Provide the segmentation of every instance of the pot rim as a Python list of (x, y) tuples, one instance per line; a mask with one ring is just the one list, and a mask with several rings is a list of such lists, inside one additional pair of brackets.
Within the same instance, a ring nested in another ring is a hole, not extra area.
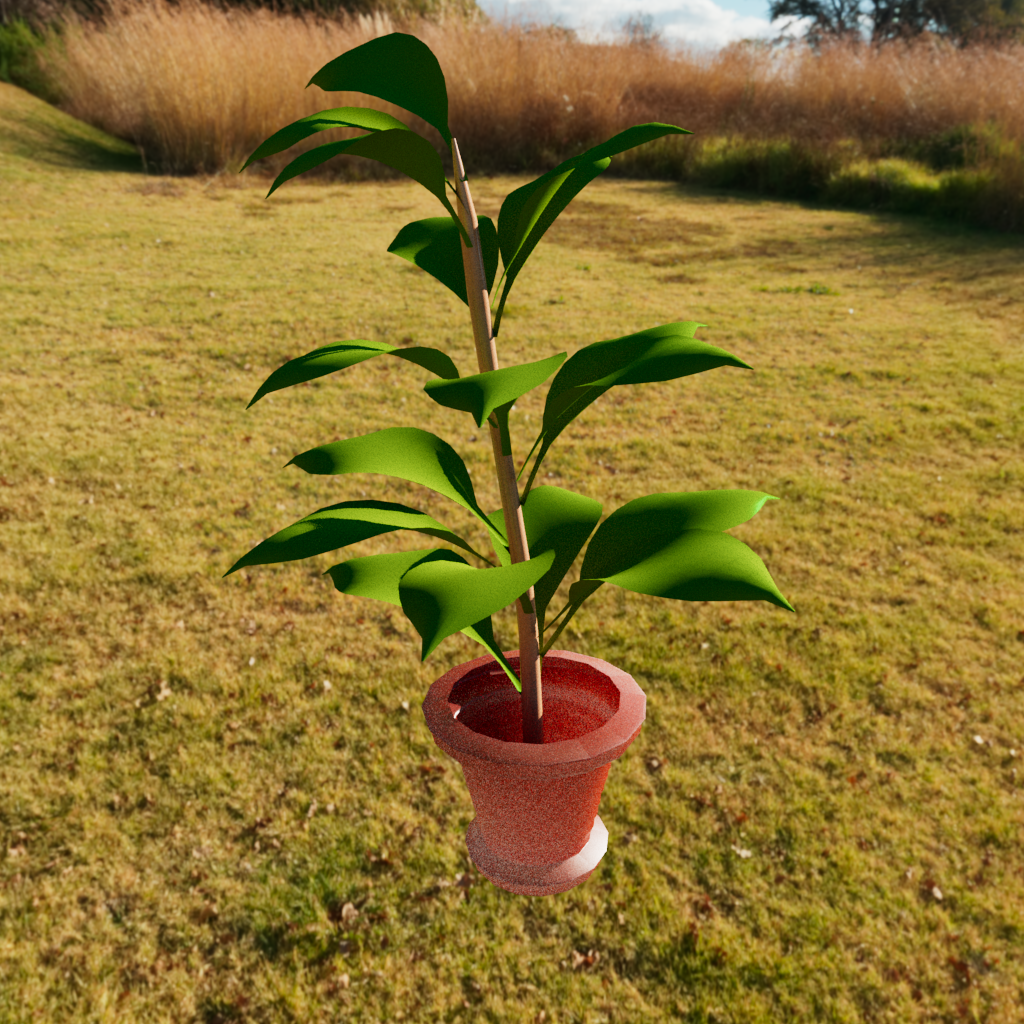
[[(543, 660), (556, 659), (586, 665), (603, 675), (619, 691), (619, 708), (607, 722), (587, 734), (571, 739), (541, 744), (504, 741), (475, 732), (455, 717), (458, 706), (448, 701), (452, 690), (463, 677), (480, 666), (495, 662), (489, 654), (454, 667), (433, 683), (422, 705), (427, 723), (438, 745), (457, 760), (478, 760), (497, 765), (541, 767), (572, 764), (583, 770), (590, 770), (615, 760), (635, 738), (645, 720), (646, 696), (630, 674), (601, 659), (561, 650), (551, 650)], [(508, 658), (518, 657), (518, 649), (505, 653)]]

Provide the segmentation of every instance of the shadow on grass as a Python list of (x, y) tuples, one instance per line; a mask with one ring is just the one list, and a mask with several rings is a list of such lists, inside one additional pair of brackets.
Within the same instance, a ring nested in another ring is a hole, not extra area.
[(142, 173), (144, 169), (141, 157), (134, 147), (78, 120), (13, 85), (0, 82), (0, 137), (4, 160), (46, 165), (55, 169), (75, 169), (132, 173)]
[[(983, 145), (959, 149), (948, 133), (935, 137), (933, 147), (902, 147), (906, 151), (870, 155), (855, 141), (814, 145), (791, 139), (710, 138), (683, 148), (676, 139), (660, 140), (624, 155), (610, 171), (615, 176), (666, 179), (709, 189), (752, 193), (766, 198), (809, 203), (831, 208), (927, 217), (937, 221), (1021, 234), (1024, 230), (1024, 158), (1019, 143), (994, 136)], [(950, 146), (960, 154), (960, 163), (950, 159)], [(974, 163), (967, 165), (968, 152)]]
[(715, 1006), (736, 997), (738, 992), (758, 993), (771, 1000), (778, 981), (773, 972), (753, 963), (734, 963), (734, 956), (705, 937), (696, 923), (691, 922), (689, 927), (670, 937), (645, 939), (639, 943), (632, 958), (615, 964), (617, 972), (642, 988), (649, 986), (665, 993), (674, 993), (682, 1000), (676, 1003), (673, 1018), (691, 1024), (708, 1024), (721, 1019)]

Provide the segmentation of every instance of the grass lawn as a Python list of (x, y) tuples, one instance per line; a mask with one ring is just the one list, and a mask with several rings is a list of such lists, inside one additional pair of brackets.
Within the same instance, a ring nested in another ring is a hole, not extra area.
[[(317, 507), (363, 494), (406, 502), (461, 527), (461, 511), (424, 489), (375, 477), (310, 477), (283, 465), (297, 451), (387, 425), (429, 426), (464, 455), (485, 508), (499, 504), (485, 437), (423, 395), (421, 370), (382, 359), (244, 407), (265, 376), (286, 358), (344, 337), (450, 345), (459, 367), (474, 365), (465, 308), (434, 281), (384, 250), (403, 224), (441, 211), (416, 184), (290, 184), (265, 202), (265, 183), (249, 178), (174, 179), (145, 176), (130, 153), (11, 87), (0, 85), (0, 1013), (2, 1021), (422, 1021), (955, 1022), (1024, 1020), (1024, 492), (1024, 245), (1019, 239), (890, 218), (696, 192), (659, 182), (597, 180), (558, 221), (517, 284), (498, 346), (511, 363), (677, 319), (705, 321), (700, 336), (755, 365), (607, 394), (551, 452), (547, 478), (615, 506), (647, 492), (754, 486), (780, 497), (735, 533), (762, 555), (797, 615), (761, 603), (687, 605), (604, 589), (576, 618), (559, 645), (610, 660), (632, 674), (648, 694), (648, 722), (611, 772), (601, 810), (612, 841), (591, 881), (556, 898), (515, 897), (471, 871), (463, 837), (473, 810), (458, 767), (434, 746), (418, 706), (434, 677), (480, 650), (458, 636), (421, 666), (414, 631), (397, 609), (335, 593), (321, 573), (345, 555), (221, 576), (253, 543)], [(478, 211), (494, 216), (517, 179), (474, 179)], [(543, 394), (529, 394), (516, 411), (520, 455), (538, 423)], [(365, 542), (351, 555), (425, 545), (398, 536)], [(497, 616), (499, 635), (514, 644), (513, 618)]]

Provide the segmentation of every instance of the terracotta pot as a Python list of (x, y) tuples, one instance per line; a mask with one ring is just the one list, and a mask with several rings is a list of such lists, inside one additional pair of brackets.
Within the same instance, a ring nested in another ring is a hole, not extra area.
[[(523, 743), (520, 695), (489, 655), (455, 667), (432, 685), (422, 707), (437, 746), (461, 763), (476, 814), (465, 836), (471, 857), (482, 873), (500, 887), (519, 894), (544, 895), (564, 891), (586, 880), (606, 852), (608, 834), (597, 812), (610, 765), (637, 736), (645, 717), (646, 696), (630, 675), (599, 659), (562, 651), (549, 651), (542, 664), (545, 743)], [(518, 651), (507, 655), (518, 672)]]

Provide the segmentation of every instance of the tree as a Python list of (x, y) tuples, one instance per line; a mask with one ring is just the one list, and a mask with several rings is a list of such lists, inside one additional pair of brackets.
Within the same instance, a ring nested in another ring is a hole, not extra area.
[(873, 43), (890, 39), (915, 37), (927, 32), (961, 43), (982, 39), (1021, 37), (1024, 33), (1024, 0), (866, 0), (786, 0), (772, 0), (769, 10), (772, 20), (783, 18), (809, 19), (808, 38), (815, 43), (825, 39), (861, 36), (867, 30)]
[(861, 0), (772, 0), (769, 9), (771, 21), (783, 18), (812, 19), (807, 33), (812, 42), (826, 37), (841, 38), (860, 34), (862, 30), (862, 17)]

